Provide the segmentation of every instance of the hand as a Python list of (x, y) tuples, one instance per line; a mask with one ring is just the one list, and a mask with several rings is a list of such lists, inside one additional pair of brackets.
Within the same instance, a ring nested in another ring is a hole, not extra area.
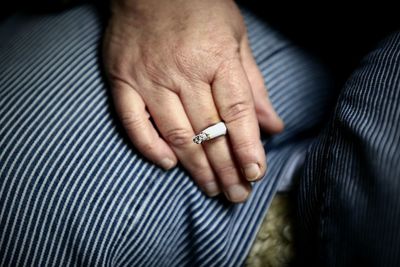
[[(147, 158), (166, 169), (171, 168), (176, 165), (178, 159), (208, 196), (214, 196), (223, 191), (231, 202), (243, 202), (252, 190), (249, 181), (259, 180), (266, 171), (265, 153), (260, 140), (259, 123), (264, 130), (270, 133), (280, 132), (284, 125), (273, 109), (268, 99), (262, 76), (255, 63), (247, 39), (245, 25), (238, 9), (232, 0), (115, 0), (112, 4), (112, 14), (104, 39), (104, 63), (111, 86), (116, 110), (134, 146)], [(228, 128), (228, 135), (211, 140), (200, 145), (193, 143), (192, 137), (207, 127), (222, 120)], [(155, 125), (150, 120), (151, 116)]]

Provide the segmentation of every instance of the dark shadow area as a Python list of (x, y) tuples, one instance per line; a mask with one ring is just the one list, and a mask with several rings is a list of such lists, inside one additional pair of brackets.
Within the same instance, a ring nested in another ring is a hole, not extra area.
[(358, 5), (350, 2), (342, 3), (337, 1), (333, 3), (324, 1), (315, 3), (300, 1), (271, 1), (243, 0), (238, 2), (247, 7), (294, 42), (318, 57), (331, 69), (336, 79), (336, 88), (340, 89), (350, 74), (358, 65), (362, 57), (386, 36), (400, 27), (400, 22), (397, 5), (393, 3), (382, 1), (373, 2), (369, 1)]

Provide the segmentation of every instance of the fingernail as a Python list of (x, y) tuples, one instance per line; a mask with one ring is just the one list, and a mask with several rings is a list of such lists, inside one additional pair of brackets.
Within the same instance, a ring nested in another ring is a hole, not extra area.
[(219, 194), (220, 192), (218, 185), (215, 182), (211, 182), (206, 184), (203, 186), (203, 189), (208, 196), (213, 197)]
[(254, 163), (248, 164), (250, 165), (245, 166), (243, 170), (246, 177), (249, 181), (253, 181), (259, 178), (261, 172), (259, 167), (258, 164)]
[(230, 200), (233, 202), (237, 202), (244, 201), (250, 193), (248, 191), (244, 186), (236, 184), (229, 187), (226, 192), (225, 192), (229, 200)]
[(165, 170), (169, 170), (170, 169), (175, 165), (174, 161), (172, 161), (172, 160), (168, 158), (165, 158), (161, 160), (160, 163), (161, 167), (165, 169)]

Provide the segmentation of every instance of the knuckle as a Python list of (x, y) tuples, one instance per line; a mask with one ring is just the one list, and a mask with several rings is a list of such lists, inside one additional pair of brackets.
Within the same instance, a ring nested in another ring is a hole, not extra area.
[(171, 145), (175, 147), (184, 147), (191, 143), (193, 135), (191, 131), (187, 129), (183, 128), (176, 128), (171, 130), (170, 130), (165, 134), (165, 138), (167, 142)]
[(148, 155), (152, 155), (156, 154), (157, 150), (156, 142), (144, 134), (140, 139), (138, 135), (140, 131), (137, 130), (144, 128), (145, 121), (137, 116), (132, 112), (125, 112), (120, 115), (120, 119), (122, 123), (127, 130), (136, 148), (142, 152)]
[(235, 102), (229, 105), (221, 111), (223, 119), (228, 122), (233, 121), (239, 120), (250, 115), (252, 111), (252, 105), (250, 101), (245, 100), (241, 101)]
[(125, 112), (121, 112), (119, 116), (122, 123), (127, 129), (132, 130), (138, 128), (140, 128), (144, 126), (144, 120), (139, 117), (135, 112), (131, 111), (123, 111)]

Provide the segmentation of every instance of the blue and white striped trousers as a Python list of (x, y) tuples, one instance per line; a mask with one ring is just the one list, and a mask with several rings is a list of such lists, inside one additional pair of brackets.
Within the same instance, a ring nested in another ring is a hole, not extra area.
[(307, 150), (314, 139), (316, 130), (326, 117), (331, 90), (330, 78), (318, 63), (248, 12), (244, 11), (251, 45), (257, 62), (265, 78), (271, 100), (286, 125), (285, 133), (272, 137), (263, 136), (263, 142), (268, 153), (268, 172), (262, 181), (254, 184), (252, 195), (245, 204), (231, 204), (222, 197), (209, 199), (199, 190), (190, 177), (181, 167), (165, 172), (143, 159), (129, 143), (111, 107), (110, 95), (101, 70), (99, 50), (103, 19), (91, 6), (82, 6), (56, 14), (40, 15), (15, 15), (0, 24), (0, 266), (242, 266), (274, 193), (294, 176), (303, 165)]

